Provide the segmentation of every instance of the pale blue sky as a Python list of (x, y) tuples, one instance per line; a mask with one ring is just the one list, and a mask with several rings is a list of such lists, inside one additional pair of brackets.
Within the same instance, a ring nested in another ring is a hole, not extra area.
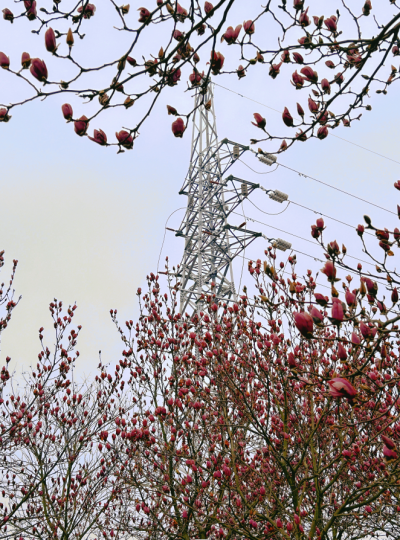
[[(66, 304), (77, 302), (76, 324), (83, 324), (79, 348), (81, 352), (79, 370), (87, 373), (95, 367), (100, 348), (105, 362), (118, 362), (122, 348), (109, 316), (109, 308), (117, 308), (122, 321), (137, 314), (135, 290), (143, 284), (146, 274), (156, 270), (166, 220), (169, 214), (186, 203), (186, 199), (178, 194), (189, 164), (190, 129), (183, 139), (175, 139), (170, 132), (171, 117), (166, 114), (166, 103), (182, 108), (190, 103), (192, 93), (182, 94), (173, 89), (162, 98), (154, 114), (142, 130), (133, 150), (117, 156), (114, 149), (105, 149), (75, 135), (72, 125), (63, 123), (60, 107), (65, 100), (58, 98), (13, 111), (11, 122), (0, 125), (1, 180), (0, 249), (6, 249), (7, 264), (1, 280), (6, 279), (13, 258), (20, 260), (14, 287), (23, 298), (2, 338), (1, 356), (12, 356), (12, 365), (18, 369), (35, 362), (39, 348), (36, 331), (42, 325), (48, 330), (45, 334), (49, 347), (53, 342), (48, 304), (55, 296)], [(286, 165), (394, 210), (398, 198), (392, 184), (400, 177), (400, 166), (330, 136), (325, 140), (298, 144), (279, 159)], [(269, 175), (257, 176), (240, 163), (235, 166), (236, 175), (288, 193), (292, 199), (356, 226), (367, 212), (380, 226), (396, 227), (397, 218), (307, 180), (282, 168)], [(336, 134), (400, 161), (398, 149), (398, 127), (400, 119), (398, 86), (394, 85), (387, 96), (371, 95), (372, 113), (367, 113), (349, 129), (340, 127)], [(284, 130), (280, 115), (216, 87), (215, 98), (219, 136), (245, 143), (260, 133), (250, 124), (254, 111), (266, 116), (268, 125)], [(240, 81), (222, 76), (215, 81), (282, 111), (285, 105), (294, 111), (296, 101), (306, 102), (307, 94), (290, 88), (289, 81), (292, 70), (288, 68), (281, 80), (271, 81), (265, 68), (260, 67), (253, 76)], [(308, 238), (316, 216), (292, 205), (280, 216), (265, 216), (246, 203), (246, 215)], [(1, 21), (0, 48), (18, 62), (22, 51), (27, 50), (48, 60), (49, 54), (35, 36), (28, 35), (27, 47), (18, 29)], [(326, 220), (331, 236), (359, 254), (357, 237), (350, 229)], [(178, 263), (182, 253), (183, 242), (167, 232), (163, 255)], [(109, 136), (128, 123), (124, 116), (109, 116), (90, 127), (104, 129)], [(19, 95), (21, 90), (10, 75), (2, 71), (0, 75), (0, 94)], [(282, 207), (261, 193), (253, 200), (267, 212), (278, 212)], [(321, 256), (317, 247), (278, 233), (301, 251)], [(261, 258), (266, 244), (258, 239), (246, 255)], [(322, 264), (300, 256), (299, 268), (318, 270)], [(257, 171), (268, 171), (250, 152), (244, 160)], [(250, 16), (239, 8), (231, 23), (238, 23)], [(70, 103), (83, 115), (86, 109), (73, 98)], [(170, 221), (171, 228), (180, 223), (181, 214), (177, 212)], [(266, 227), (254, 225), (254, 229), (275, 236)], [(235, 268), (237, 285), (240, 277), (239, 263)], [(104, 52), (107, 44), (98, 41), (99, 50)], [(220, 51), (228, 52), (226, 44), (221, 44)], [(132, 108), (125, 117), (136, 114)], [(159, 43), (150, 46), (158, 51)]]

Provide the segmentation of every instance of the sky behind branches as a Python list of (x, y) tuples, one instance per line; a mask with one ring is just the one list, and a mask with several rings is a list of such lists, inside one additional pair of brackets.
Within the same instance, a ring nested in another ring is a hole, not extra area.
[[(138, 315), (136, 288), (144, 285), (146, 274), (156, 271), (167, 218), (175, 209), (186, 206), (186, 197), (178, 195), (189, 165), (191, 128), (182, 139), (175, 139), (170, 130), (173, 118), (166, 113), (166, 104), (187, 111), (193, 99), (193, 91), (183, 92), (186, 82), (183, 76), (180, 85), (161, 96), (153, 114), (143, 127), (133, 150), (117, 156), (115, 148), (105, 149), (74, 134), (72, 124), (65, 124), (61, 114), (61, 106), (67, 98), (59, 97), (13, 110), (11, 122), (0, 125), (1, 180), (0, 249), (6, 250), (6, 265), (1, 279), (5, 282), (14, 257), (19, 260), (15, 284), (16, 294), (23, 297), (2, 337), (1, 349), (2, 361), (8, 354), (18, 372), (35, 363), (40, 348), (38, 328), (45, 326), (45, 341), (50, 349), (54, 339), (48, 304), (56, 297), (66, 305), (78, 302), (75, 323), (83, 326), (78, 348), (81, 354), (77, 368), (80, 374), (90, 373), (98, 363), (98, 350), (102, 351), (103, 362), (117, 363), (123, 348), (108, 312), (117, 307), (121, 321), (134, 318)], [(329, 135), (325, 141), (314, 140), (297, 144), (278, 159), (283, 164), (395, 211), (397, 202), (393, 183), (399, 178), (400, 165), (379, 157)], [(232, 171), (236, 176), (288, 193), (290, 199), (355, 226), (362, 221), (362, 215), (368, 213), (379, 226), (396, 227), (396, 217), (315, 183), (283, 168), (269, 174), (258, 175), (239, 162)], [(399, 109), (398, 88), (395, 84), (386, 96), (371, 95), (372, 113), (365, 112), (360, 122), (353, 122), (352, 127), (335, 129), (335, 134), (399, 161), (398, 142)], [(216, 86), (215, 103), (219, 136), (246, 144), (261, 134), (251, 123), (253, 113), (258, 112), (267, 118), (267, 127), (284, 131), (281, 115)], [(294, 91), (289, 82), (293, 67), (288, 65), (274, 82), (268, 76), (266, 67), (259, 66), (247, 77), (239, 81), (234, 76), (216, 77), (215, 82), (281, 111), (286, 105), (294, 113), (297, 100), (305, 107), (306, 93)], [(43, 38), (26, 33), (28, 26), (11, 25), (1, 20), (0, 47), (16, 65), (24, 50), (45, 59), (49, 66), (57, 65), (44, 48)], [(247, 202), (243, 205), (244, 215), (311, 240), (310, 226), (318, 216), (294, 205), (278, 216), (266, 215)], [(85, 52), (88, 62), (94, 54), (116, 56), (121, 33), (106, 34), (107, 14), (98, 7)], [(326, 239), (345, 243), (349, 253), (367, 260), (356, 234), (351, 229), (327, 219)], [(103, 128), (109, 136), (129, 123), (130, 115), (136, 115), (135, 106), (125, 116), (116, 110), (100, 118), (89, 128)], [(322, 254), (317, 246), (272, 230), (261, 224), (249, 223), (249, 228), (290, 241), (295, 249), (322, 259)], [(168, 254), (172, 263), (180, 262), (184, 242), (167, 231), (161, 261)], [(7, 93), (9, 100), (23, 92), (17, 80), (1, 69), (0, 94)], [(250, 199), (266, 213), (279, 213), (283, 208), (259, 191)], [(227, 24), (238, 24), (251, 17), (252, 1), (234, 10)], [(315, 272), (322, 267), (320, 262), (298, 254), (300, 275), (310, 268)], [(267, 242), (258, 239), (245, 254), (250, 258), (262, 258)], [(242, 160), (255, 170), (264, 173), (272, 171), (248, 152)], [(84, 106), (72, 95), (70, 101), (78, 115), (87, 114)], [(184, 215), (182, 210), (171, 217), (168, 227), (176, 228)], [(238, 288), (242, 270), (242, 260), (235, 261), (235, 283)], [(153, 36), (146, 45), (156, 55), (160, 45)], [(219, 48), (226, 56), (232, 50), (222, 43)], [(238, 225), (244, 218), (235, 215), (230, 222)], [(248, 282), (245, 262), (242, 283)], [(134, 17), (139, 3), (130, 6)], [(328, 13), (319, 7), (316, 14)], [(330, 293), (321, 286), (320, 292)], [(320, 277), (318, 282), (328, 284)]]

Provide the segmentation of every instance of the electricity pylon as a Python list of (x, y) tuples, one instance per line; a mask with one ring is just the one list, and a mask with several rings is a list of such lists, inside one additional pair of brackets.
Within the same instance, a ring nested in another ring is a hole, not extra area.
[(198, 90), (195, 99), (196, 110), (194, 114), (192, 138), (191, 159), (188, 173), (182, 188), (179, 193), (187, 196), (187, 207), (185, 215), (176, 236), (183, 237), (185, 241), (183, 258), (177, 273), (181, 278), (181, 289), (180, 312), (183, 313), (188, 309), (195, 311), (199, 309), (205, 295), (213, 293), (220, 299), (236, 299), (236, 293), (233, 276), (232, 261), (239, 254), (256, 238), (263, 235), (258, 232), (250, 231), (242, 226), (236, 227), (228, 224), (227, 218), (253, 190), (261, 186), (232, 176), (222, 179), (229, 168), (249, 147), (225, 139), (218, 142), (213, 97), (212, 84), (209, 84), (205, 94)]

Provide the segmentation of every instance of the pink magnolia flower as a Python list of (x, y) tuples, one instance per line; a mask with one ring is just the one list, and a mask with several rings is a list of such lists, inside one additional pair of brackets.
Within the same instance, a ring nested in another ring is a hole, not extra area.
[(316, 225), (311, 225), (311, 235), (314, 239), (318, 239), (320, 236), (320, 231)]
[(14, 19), (14, 16), (12, 12), (7, 8), (6, 8), (2, 10), (3, 14), (4, 21), (5, 20), (7, 20), (11, 22), (12, 23)]
[(74, 127), (75, 133), (79, 135), (79, 136), (83, 136), (86, 134), (88, 126), (89, 126), (88, 118), (84, 115), (74, 122)]
[(351, 404), (358, 393), (354, 387), (346, 378), (337, 377), (327, 382), (329, 386), (329, 391), (332, 397), (337, 398), (346, 398)]
[(204, 75), (204, 71), (203, 74), (201, 74), (197, 71), (195, 69), (189, 77), (189, 80), (192, 86), (198, 86), (202, 79), (202, 75)]
[(315, 306), (312, 306), (310, 311), (310, 315), (311, 315), (315, 324), (320, 325), (323, 323), (324, 316), (322, 314)]
[(132, 149), (133, 145), (133, 138), (131, 134), (125, 130), (120, 130), (122, 131), (116, 132), (116, 137), (120, 145), (127, 149)]
[(369, 16), (370, 12), (372, 9), (372, 7), (371, 0), (365, 0), (365, 2), (362, 11), (364, 16)]
[(36, 2), (36, 0), (24, 0), (24, 5), (26, 10), (27, 10), (26, 14), (27, 18), (31, 21), (36, 19), (37, 15)]
[(286, 106), (282, 115), (283, 122), (284, 122), (286, 126), (290, 127), (293, 126), (293, 118), (290, 113), (287, 107)]
[(324, 23), (327, 28), (330, 32), (336, 32), (337, 28), (337, 20), (335, 16), (331, 16), (330, 18), (326, 18), (324, 21)]
[(78, 7), (78, 12), (81, 13), (84, 19), (90, 19), (94, 14), (96, 10), (96, 8), (94, 4), (88, 4), (79, 8)]
[(339, 85), (340, 85), (344, 82), (344, 78), (342, 73), (340, 72), (335, 75), (335, 82)]
[(357, 234), (361, 237), (363, 234), (365, 229), (363, 225), (361, 225), (361, 224), (357, 226), (356, 230)]
[(321, 28), (323, 20), (323, 17), (313, 16), (313, 20), (316, 27)]
[(310, 96), (308, 99), (308, 106), (311, 113), (315, 114), (319, 109), (319, 104), (317, 104)]
[(357, 305), (357, 301), (356, 294), (352, 293), (349, 289), (347, 289), (345, 295), (346, 302), (349, 307), (354, 307)]
[(359, 345), (361, 342), (361, 340), (359, 336), (354, 332), (352, 332), (351, 341), (353, 345)]
[(308, 16), (308, 8), (309, 10), (308, 6), (307, 9), (303, 12), (301, 14), (299, 18), (299, 22), (302, 27), (306, 27), (310, 25), (311, 23), (310, 19)]
[(182, 41), (184, 37), (184, 32), (183, 34), (180, 30), (176, 29), (173, 34), (173, 38), (177, 41)]
[(299, 116), (304, 117), (304, 111), (302, 107), (298, 102), (297, 104), (297, 114), (298, 112)]
[(393, 303), (397, 303), (398, 301), (398, 293), (397, 288), (394, 288), (391, 295), (391, 299)]
[(293, 2), (293, 6), (296, 11), (303, 9), (304, 4), (304, 0), (294, 0)]
[(21, 58), (21, 64), (24, 69), (27, 69), (31, 64), (31, 59), (29, 53), (25, 52), (23, 52)]
[(363, 282), (364, 281), (367, 288), (369, 294), (373, 296), (376, 296), (378, 288), (377, 283), (372, 281), (370, 278), (363, 278)]
[(291, 351), (288, 356), (287, 361), (290, 367), (294, 368), (295, 366), (296, 368), (296, 363), (294, 354)]
[(368, 513), (372, 513), (372, 509), (371, 506), (367, 505), (365, 508), (366, 512)]
[(272, 64), (270, 67), (269, 71), (269, 75), (274, 79), (276, 78), (280, 71), (280, 68), (282, 64), (282, 62), (278, 63), (280, 64)]
[(303, 64), (304, 63), (304, 59), (302, 55), (300, 53), (294, 52), (293, 54), (293, 58), (295, 62), (299, 64)]
[(324, 125), (325, 126), (321, 126), (317, 131), (317, 138), (321, 140), (325, 139), (328, 135), (329, 134), (328, 129), (328, 127)]
[(10, 64), (10, 60), (8, 56), (7, 56), (2, 52), (0, 52), (0, 67), (4, 69), (9, 69)]
[(335, 323), (339, 323), (343, 322), (344, 318), (343, 308), (342, 305), (341, 301), (337, 298), (333, 298), (332, 308), (331, 317)]
[(89, 139), (97, 143), (98, 144), (103, 146), (107, 144), (107, 137), (104, 131), (100, 129), (98, 130), (94, 130), (94, 136), (92, 137), (89, 136)]
[(321, 87), (323, 91), (325, 94), (329, 94), (331, 93), (331, 89), (329, 81), (325, 78), (321, 80)]
[(384, 435), (381, 435), (381, 438), (384, 443), (389, 449), (393, 450), (397, 447), (396, 446), (393, 440)]
[(73, 112), (72, 106), (69, 104), (63, 104), (62, 107), (62, 111), (64, 118), (68, 121), (72, 120)]
[(392, 449), (391, 449), (385, 445), (383, 447), (383, 454), (386, 460), (388, 461), (392, 460), (396, 460), (398, 457), (397, 453)]
[(316, 302), (320, 305), (324, 307), (328, 304), (329, 300), (330, 299), (326, 296), (324, 296), (320, 293), (314, 293), (314, 295)]
[(311, 315), (306, 312), (295, 312), (294, 314), (295, 324), (297, 328), (302, 335), (308, 339), (312, 337), (313, 327), (313, 319)]
[(246, 76), (246, 72), (243, 66), (244, 65), (239, 65), (239, 66), (236, 72), (238, 76), (239, 80), (240, 79)]
[(283, 528), (283, 523), (281, 519), (279, 517), (276, 521), (276, 526), (279, 528)]
[(33, 58), (31, 62), (30, 71), (33, 76), (38, 80), (41, 82), (45, 82), (46, 81), (48, 77), (48, 73), (46, 65), (44, 61), (37, 58)]
[(292, 84), (297, 88), (295, 89), (299, 89), (303, 87), (305, 80), (296, 70), (292, 75)]
[(207, 15), (211, 13), (213, 11), (214, 7), (210, 2), (206, 1), (204, 5), (204, 10)]
[(219, 73), (222, 68), (224, 64), (225, 57), (220, 53), (214, 51), (211, 56), (211, 69), (213, 74), (216, 75)]
[(286, 63), (290, 63), (290, 54), (288, 50), (284, 50), (281, 56), (281, 58), (282, 62)]
[(167, 107), (168, 115), (172, 115), (177, 116), (178, 113), (177, 112), (176, 108), (175, 108), (171, 106), (167, 105)]
[(251, 122), (253, 125), (263, 130), (265, 130), (266, 123), (266, 119), (262, 117), (259, 113), (254, 113), (253, 115), (256, 122)]
[(333, 61), (329, 60), (325, 62), (325, 64), (328, 68), (333, 69), (336, 67)]
[(56, 52), (57, 48), (56, 37), (55, 39), (55, 34), (52, 28), (51, 27), (46, 31), (45, 36), (45, 46), (47, 50), (48, 51), (52, 53)]
[(183, 138), (182, 137), (184, 132), (186, 128), (183, 119), (179, 117), (172, 124), (172, 131), (175, 137)]
[(138, 21), (142, 23), (146, 23), (150, 21), (151, 17), (151, 14), (149, 10), (143, 7), (138, 9), (139, 13), (139, 17)]
[(188, 14), (187, 10), (184, 8), (178, 3), (176, 5), (176, 9), (177, 17), (180, 22), (185, 22), (183, 21), (187, 18)]
[(328, 280), (329, 281), (334, 282), (336, 278), (336, 268), (334, 265), (332, 261), (327, 261), (321, 271), (323, 273), (327, 276)]
[(324, 228), (324, 222), (323, 218), (318, 218), (316, 221), (316, 226), (319, 228), (317, 229), (323, 230)]
[(0, 108), (0, 122), (7, 122), (10, 120), (11, 116), (8, 115), (8, 110), (5, 108)]
[(337, 354), (339, 359), (342, 360), (346, 360), (348, 356), (347, 353), (346, 349), (344, 347), (340, 342), (338, 345), (338, 347)]
[(242, 25), (238, 25), (234, 30), (232, 26), (229, 26), (225, 33), (221, 36), (221, 41), (226, 41), (228, 45), (235, 43), (239, 35)]
[(302, 129), (299, 129), (299, 132), (296, 132), (295, 136), (298, 140), (303, 142), (307, 140), (307, 136), (303, 131)]
[(360, 330), (363, 337), (368, 340), (372, 339), (375, 337), (377, 330), (375, 327), (371, 327), (363, 322), (361, 320), (360, 326)]
[(255, 26), (253, 21), (249, 20), (243, 23), (243, 28), (246, 34), (250, 35), (254, 34), (255, 30)]
[(308, 81), (313, 82), (317, 82), (318, 80), (318, 76), (317, 72), (313, 70), (310, 66), (307, 66), (303, 68), (302, 67), (301, 72), (305, 77)]

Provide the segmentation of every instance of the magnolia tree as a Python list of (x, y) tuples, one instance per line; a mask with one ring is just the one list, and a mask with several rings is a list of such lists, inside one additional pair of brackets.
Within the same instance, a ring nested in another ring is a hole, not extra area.
[[(137, 290), (141, 312), (137, 322), (118, 323), (116, 309), (110, 313), (125, 346), (120, 360), (113, 368), (100, 365), (94, 380), (77, 385), (72, 375), (79, 328), (70, 330), (75, 310), (73, 305), (64, 315), (59, 301), (50, 305), (57, 340), (53, 355), (44, 345), (23, 389), (13, 391), (11, 378), (1, 392), (2, 433), (8, 433), (1, 478), (2, 500), (1, 530), (3, 538), (44, 539), (134, 538), (180, 540), (202, 539), (349, 540), (385, 536), (394, 540), (400, 537), (400, 385), (398, 276), (387, 263), (398, 244), (399, 230), (377, 229), (366, 215), (366, 230), (361, 225), (356, 229), (363, 242), (366, 231), (374, 234), (384, 257), (375, 259), (376, 275), (346, 265), (346, 248), (326, 239), (327, 232), (320, 218), (310, 232), (321, 245), (327, 259), (321, 271), (327, 283), (319, 286), (311, 270), (302, 278), (296, 272), (296, 256), (280, 262), (272, 245), (265, 253), (267, 259), (248, 263), (256, 294), (245, 293), (235, 302), (222, 301), (212, 294), (201, 298), (197, 314), (178, 313), (179, 284), (167, 267), (168, 285), (163, 293), (158, 275), (148, 275), (148, 291)], [(365, 241), (365, 252), (374, 252)]]
[[(208, 2), (177, 2), (157, 0), (136, 10), (111, 0), (96, 4), (83, 0), (24, 0), (3, 9), (4, 24), (14, 24), (15, 42), (24, 43), (24, 32), (36, 33), (44, 52), (35, 58), (29, 50), (22, 53), (21, 59), (9, 54), (5, 43), (1, 45), (0, 66), (9, 73), (2, 73), (3, 89), (0, 95), (0, 121), (7, 122), (23, 104), (64, 93), (67, 102), (61, 107), (64, 118), (73, 124), (76, 134), (104, 146), (117, 145), (120, 151), (131, 149), (144, 121), (156, 108), (157, 100), (168, 87), (177, 87), (167, 114), (179, 116), (171, 125), (175, 137), (182, 137), (193, 110), (183, 111), (179, 105), (178, 87), (186, 91), (197, 87), (204, 95), (212, 75), (217, 81), (224, 73), (242, 78), (262, 69), (278, 84), (292, 85), (300, 91), (297, 109), (299, 120), (295, 120), (293, 103), (285, 108), (282, 117), (287, 133), (270, 133), (266, 128), (266, 120), (257, 112), (254, 123), (266, 133), (261, 140), (270, 141), (269, 150), (282, 151), (294, 143), (311, 137), (326, 138), (329, 132), (341, 124), (348, 126), (366, 110), (371, 110), (368, 100), (370, 91), (387, 94), (388, 87), (399, 78), (395, 60), (399, 53), (399, 6), (396, 0), (386, 0), (375, 14), (370, 0), (359, 0), (349, 3), (339, 0), (329, 3), (323, 15), (319, 3), (296, 0), (269, 0), (265, 6), (247, 5), (231, 0)], [(100, 126), (100, 113), (114, 108), (127, 109), (125, 128), (116, 125), (116, 139), (110, 140)], [(85, 45), (88, 37), (110, 43), (116, 48), (113, 58), (108, 51), (97, 58), (92, 44)], [(10, 77), (18, 78), (22, 98), (8, 102), (4, 96), (12, 81)], [(239, 21), (236, 8), (239, 4), (243, 12)], [(101, 11), (107, 22), (97, 23)], [(89, 123), (97, 127), (89, 137)], [(51, 70), (46, 64), (52, 55)], [(90, 63), (85, 46), (90, 48)], [(74, 95), (74, 110), (69, 102)], [(94, 105), (84, 108), (82, 102)]]

